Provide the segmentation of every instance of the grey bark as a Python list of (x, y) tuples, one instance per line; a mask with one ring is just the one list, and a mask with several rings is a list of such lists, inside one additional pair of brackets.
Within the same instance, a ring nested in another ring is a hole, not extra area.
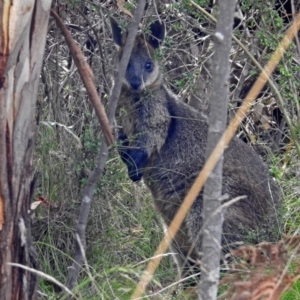
[(50, 0), (34, 0), (30, 1), (5, 1), (0, 3), (0, 13), (1, 17), (0, 26), (1, 33), (0, 46), (0, 299), (36, 299), (37, 293), (37, 275), (16, 266), (9, 266), (9, 262), (25, 265), (32, 268), (37, 269), (36, 254), (31, 239), (31, 231), (29, 211), (33, 191), (32, 168), (32, 154), (35, 142), (36, 124), (33, 120), (37, 94), (38, 82), (42, 64), (51, 2)]
[[(221, 137), (226, 128), (229, 87), (229, 58), (231, 46), (231, 40), (233, 25), (233, 18), (236, 2), (236, 0), (224, 0), (218, 2), (218, 11), (219, 13), (216, 27), (214, 49), (214, 53), (212, 61), (212, 73), (213, 77), (211, 101), (210, 105), (211, 109), (210, 114), (208, 136), (206, 151), (206, 160), (209, 156)], [(203, 239), (202, 246), (203, 254), (201, 262), (201, 280), (199, 288), (199, 299), (205, 300), (216, 299), (217, 295), (220, 265), (221, 241), (223, 215), (220, 209), (222, 192), (222, 179), (223, 155), (206, 182), (204, 189), (203, 218)]]

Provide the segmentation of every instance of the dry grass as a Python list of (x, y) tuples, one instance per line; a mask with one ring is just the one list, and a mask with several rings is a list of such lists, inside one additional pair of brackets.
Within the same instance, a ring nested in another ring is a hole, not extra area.
[[(50, 23), (38, 102), (37, 114), (41, 122), (34, 160), (38, 179), (36, 195), (44, 197), (51, 205), (42, 204), (36, 209), (33, 224), (33, 233), (42, 271), (64, 283), (68, 268), (71, 264), (74, 247), (74, 231), (83, 190), (88, 175), (93, 166), (100, 147), (100, 127), (65, 44), (52, 19)], [(151, 198), (142, 183), (134, 184), (129, 181), (125, 167), (121, 162), (116, 151), (112, 149), (103, 177), (99, 179), (95, 193), (87, 230), (87, 251), (86, 256), (89, 267), (83, 269), (75, 292), (77, 299), (128, 299), (148, 260), (153, 254), (162, 236), (162, 231), (158, 217), (153, 208)], [(199, 24), (209, 32), (215, 26), (200, 13), (193, 11), (190, 6), (166, 8), (161, 0), (158, 8), (161, 18), (165, 21), (168, 33), (160, 58), (170, 88), (185, 101), (206, 113), (209, 106), (210, 75), (207, 63), (211, 54), (211, 38), (199, 30)], [(247, 117), (239, 133), (240, 138), (253, 145), (271, 164), (270, 169), (285, 191), (286, 207), (284, 214), (284, 231), (290, 235), (299, 232), (300, 225), (299, 212), (299, 180), (299, 160), (293, 147), (289, 150), (290, 135), (279, 111), (276, 98), (266, 86)], [(131, 18), (111, 1), (75, 3), (71, 1), (68, 6), (60, 7), (74, 37), (81, 46), (93, 71), (98, 92), (106, 105), (111, 85), (113, 45), (107, 16), (113, 14), (126, 23)], [(254, 53), (262, 64), (285, 29), (285, 23), (278, 27), (267, 12), (255, 29), (247, 32), (243, 28), (264, 11), (260, 8), (253, 11), (248, 11), (235, 33), (244, 45)], [(292, 48), (273, 78), (286, 102), (286, 107), (293, 121), (298, 119), (299, 111), (295, 99), (299, 98), (297, 77), (296, 48)], [(235, 44), (232, 53), (231, 98), (229, 113), (230, 118), (239, 106), (242, 97), (255, 76), (251, 61), (240, 47)], [(189, 299), (177, 286), (177, 293), (171, 294), (172, 287), (165, 289), (176, 279), (176, 268), (168, 255), (164, 260), (146, 293), (157, 293), (152, 299)], [(39, 299), (54, 299), (60, 290), (51, 282), (41, 278)], [(259, 30), (262, 37), (257, 38)], [(156, 15), (153, 11), (147, 15)], [(291, 271), (294, 265), (289, 263)]]

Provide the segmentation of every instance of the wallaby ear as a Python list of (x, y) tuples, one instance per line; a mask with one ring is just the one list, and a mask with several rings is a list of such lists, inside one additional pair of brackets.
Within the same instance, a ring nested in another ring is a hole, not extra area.
[(160, 23), (158, 20), (156, 21), (150, 25), (150, 32), (151, 36), (149, 37), (148, 41), (153, 48), (158, 48), (160, 44), (164, 39), (165, 35), (165, 27), (164, 23)]
[(124, 45), (123, 38), (122, 30), (121, 29), (118, 23), (114, 18), (110, 17), (111, 26), (112, 30), (113, 39), (116, 44), (121, 47), (122, 46)]

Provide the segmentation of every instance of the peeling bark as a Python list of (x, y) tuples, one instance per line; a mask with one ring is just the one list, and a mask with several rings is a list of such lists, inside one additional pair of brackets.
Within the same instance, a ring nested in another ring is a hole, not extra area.
[(0, 299), (36, 299), (37, 279), (36, 275), (20, 268), (9, 266), (9, 262), (22, 264), (32, 268), (37, 268), (35, 251), (32, 244), (29, 212), (32, 192), (30, 188), (32, 177), (32, 153), (35, 142), (36, 125), (33, 119), (36, 100), (39, 76), (42, 64), (43, 54), (46, 37), (51, 0), (20, 0), (14, 1), (4, 0), (0, 5), (1, 20), (0, 25), (1, 34), (0, 49)]

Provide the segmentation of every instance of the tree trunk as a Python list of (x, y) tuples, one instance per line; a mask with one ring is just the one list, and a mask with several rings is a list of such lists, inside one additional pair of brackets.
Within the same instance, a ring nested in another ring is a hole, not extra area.
[(9, 266), (10, 262), (24, 265), (36, 269), (36, 257), (31, 238), (29, 209), (32, 195), (32, 153), (35, 142), (36, 125), (33, 119), (36, 100), (39, 76), (41, 68), (46, 36), (51, 0), (5, 0), (0, 2), (1, 19), (0, 24), (1, 35), (0, 44), (0, 299), (36, 299), (37, 276), (33, 273), (18, 267)]
[[(222, 136), (226, 128), (227, 112), (229, 89), (229, 59), (231, 44), (233, 25), (233, 18), (236, 4), (236, 0), (224, 0), (218, 2), (218, 18), (216, 27), (214, 47), (214, 52), (212, 68), (212, 76), (213, 78), (210, 111), (208, 137), (206, 149), (206, 160), (208, 158)], [(220, 266), (221, 240), (223, 218), (223, 214), (220, 208), (221, 205), (222, 183), (223, 155), (209, 176), (204, 188), (203, 215), (203, 232), (202, 253), (203, 251), (201, 270), (201, 282), (199, 288), (199, 299), (206, 300), (214, 300), (217, 296)]]

